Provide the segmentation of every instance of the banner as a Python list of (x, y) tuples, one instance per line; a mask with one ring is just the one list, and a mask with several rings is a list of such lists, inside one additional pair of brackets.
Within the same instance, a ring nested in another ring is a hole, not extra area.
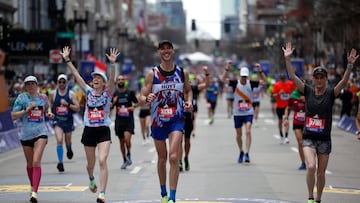
[(347, 116), (348, 115), (343, 115), (340, 119), (337, 124), (337, 127), (345, 131), (353, 134), (356, 135), (357, 130), (356, 126), (355, 119)]
[(82, 77), (83, 77), (84, 81), (88, 83), (88, 82), (93, 80), (92, 79), (91, 73), (94, 72), (95, 68), (95, 61), (81, 61), (80, 63), (80, 67), (79, 72)]

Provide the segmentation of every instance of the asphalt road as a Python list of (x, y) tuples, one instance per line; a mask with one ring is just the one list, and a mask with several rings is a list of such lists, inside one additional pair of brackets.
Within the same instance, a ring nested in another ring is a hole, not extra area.
[[(226, 103), (224, 99), (219, 100), (214, 124), (209, 126), (206, 122), (206, 105), (201, 97), (197, 122), (196, 136), (191, 139), (190, 171), (181, 172), (177, 192), (177, 202), (239, 202), (243, 203), (254, 202), (282, 203), (297, 202), (307, 202), (307, 195), (305, 179), (305, 172), (297, 169), (300, 163), (297, 152), (297, 145), (292, 131), (290, 131), (290, 145), (280, 145), (277, 127), (277, 120), (271, 113), (268, 98), (265, 96), (261, 104), (259, 127), (252, 127), (252, 145), (250, 154), (251, 164), (237, 164), (238, 153), (232, 119), (227, 118), (225, 107)], [(135, 134), (132, 139), (132, 154), (133, 164), (125, 170), (119, 169), (122, 162), (119, 146), (119, 142), (112, 129), (112, 143), (110, 155), (108, 159), (109, 179), (106, 195), (107, 202), (160, 202), (160, 190), (156, 168), (156, 152), (153, 144), (142, 145), (142, 139), (139, 128), (138, 111), (136, 111)], [(39, 202), (59, 203), (68, 202), (95, 202), (97, 195), (92, 193), (87, 189), (88, 179), (86, 172), (86, 160), (83, 148), (80, 142), (82, 127), (78, 127), (73, 134), (74, 159), (70, 160), (64, 157), (65, 173), (59, 173), (56, 168), (57, 163), (55, 137), (50, 137), (43, 157), (42, 168), (42, 178), (39, 190)], [(355, 136), (339, 129), (335, 125), (336, 117), (333, 126), (333, 151), (331, 155), (327, 173), (326, 187), (323, 195), (322, 202), (327, 203), (360, 203), (360, 143)], [(0, 154), (0, 202), (29, 202), (29, 186), (26, 170), (25, 159), (21, 148)], [(98, 183), (98, 165), (96, 165), (95, 176)]]

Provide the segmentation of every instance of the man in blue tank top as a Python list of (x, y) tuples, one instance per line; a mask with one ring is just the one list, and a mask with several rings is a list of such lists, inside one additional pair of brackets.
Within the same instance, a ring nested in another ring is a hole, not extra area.
[(60, 172), (64, 172), (63, 157), (63, 141), (65, 138), (65, 143), (67, 151), (67, 158), (72, 160), (73, 154), (71, 143), (71, 139), (72, 131), (74, 130), (73, 113), (79, 111), (80, 107), (76, 97), (75, 93), (68, 88), (67, 85), (68, 77), (64, 74), (60, 74), (57, 79), (58, 88), (51, 92), (50, 99), (50, 103), (52, 111), (55, 116), (53, 120), (55, 135), (57, 143), (57, 147), (56, 148), (58, 160), (57, 168)]

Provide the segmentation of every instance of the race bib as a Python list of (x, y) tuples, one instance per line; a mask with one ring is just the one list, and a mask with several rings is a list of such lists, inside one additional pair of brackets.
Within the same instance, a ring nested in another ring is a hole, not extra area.
[(284, 101), (285, 101), (289, 100), (290, 96), (290, 95), (286, 93), (282, 93), (281, 95), (280, 93), (280, 99)]
[(305, 126), (307, 130), (312, 132), (319, 133), (320, 133), (324, 132), (325, 126), (325, 119), (317, 118), (307, 117), (305, 122)]
[(298, 121), (303, 122), (305, 121), (305, 112), (296, 112), (294, 116), (294, 119)]
[(69, 107), (67, 106), (57, 106), (55, 112), (56, 110), (56, 114), (58, 115), (62, 115), (63, 116), (68, 114), (69, 112)]
[(158, 114), (160, 118), (172, 118), (175, 114), (176, 108), (174, 107), (167, 108), (163, 108), (159, 107), (158, 110)]
[(117, 107), (117, 115), (121, 117), (129, 117), (129, 112), (128, 108), (123, 105), (121, 107)]
[(89, 121), (91, 124), (98, 123), (103, 123), (105, 119), (105, 114), (104, 110), (98, 110), (95, 108), (96, 109), (89, 110), (88, 113), (88, 117)]
[(44, 119), (44, 111), (42, 106), (38, 107), (36, 107), (28, 112), (28, 121), (31, 122), (42, 122)]
[(251, 108), (251, 104), (243, 101), (239, 101), (238, 104), (238, 109), (240, 112), (243, 111), (247, 111)]

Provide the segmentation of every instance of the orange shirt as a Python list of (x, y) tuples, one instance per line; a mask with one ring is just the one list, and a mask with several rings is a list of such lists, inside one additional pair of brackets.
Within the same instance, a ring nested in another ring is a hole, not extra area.
[(280, 80), (274, 84), (274, 87), (272, 93), (275, 94), (276, 94), (276, 108), (286, 108), (287, 105), (291, 94), (296, 88), (293, 82), (289, 80), (287, 80), (284, 82), (281, 80)]

